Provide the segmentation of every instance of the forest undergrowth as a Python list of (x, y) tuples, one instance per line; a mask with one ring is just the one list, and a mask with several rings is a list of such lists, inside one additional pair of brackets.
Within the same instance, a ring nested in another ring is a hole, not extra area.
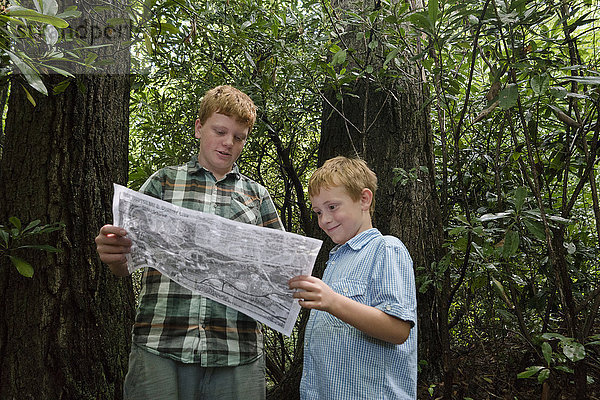
[[(540, 363), (539, 358), (531, 347), (526, 346), (516, 334), (510, 334), (505, 337), (484, 341), (479, 341), (471, 347), (453, 350), (457, 368), (454, 381), (453, 394), (453, 400), (571, 400), (575, 399), (575, 389), (572, 374), (553, 370), (545, 388), (535, 378), (518, 378), (517, 375), (529, 367)], [(588, 365), (588, 395), (590, 400), (600, 400), (600, 355), (597, 351), (586, 358)], [(441, 399), (443, 383), (438, 384), (421, 385), (418, 390), (418, 400)]]

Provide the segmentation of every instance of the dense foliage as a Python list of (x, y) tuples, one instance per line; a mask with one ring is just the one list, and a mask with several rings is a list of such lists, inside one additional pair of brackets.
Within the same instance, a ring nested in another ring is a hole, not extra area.
[[(244, 172), (269, 187), (288, 230), (312, 234), (304, 185), (316, 162), (324, 90), (366, 77), (384, 86), (405, 73), (407, 63), (417, 63), (424, 71), (414, 82), (429, 86), (438, 191), (446, 234), (446, 255), (434, 265), (418, 266), (417, 276), (421, 291), (435, 287), (438, 307), (448, 310), (447, 331), (456, 365), (444, 366), (456, 384), (453, 391), (457, 397), (486, 392), (526, 398), (528, 386), (545, 395), (585, 397), (600, 384), (600, 333), (597, 313), (600, 306), (599, 266), (600, 208), (597, 189), (600, 127), (599, 22), (600, 7), (596, 0), (551, 1), (503, 0), (454, 1), (432, 0), (422, 9), (411, 9), (408, 3), (384, 0), (356, 7), (356, 12), (343, 20), (327, 2), (285, 0), (257, 1), (210, 1), (148, 0), (131, 10), (136, 25), (132, 47), (133, 87), (131, 99), (130, 187), (137, 188), (158, 167), (187, 161), (197, 150), (192, 131), (197, 105), (206, 89), (228, 82), (250, 94), (259, 107), (259, 118), (239, 164)], [(269, 376), (275, 385), (282, 379), (295, 354), (298, 337), (286, 338), (270, 332), (267, 339)], [(358, 59), (344, 33), (360, 32), (352, 39), (364, 42), (378, 63)], [(419, 176), (413, 171), (398, 170), (396, 184), (402, 185)], [(468, 372), (460, 362), (470, 351), (486, 363), (473, 362)], [(421, 382), (431, 396), (439, 390), (440, 381)]]
[(411, 16), (416, 27), (428, 36), (422, 62), (430, 73), (433, 118), (436, 124), (439, 184), (448, 235), (448, 254), (439, 264), (424, 270), (428, 285), (451, 280), (452, 335), (457, 350), (470, 348), (495, 339), (510, 338), (507, 343), (519, 342), (527, 355), (511, 359), (522, 378), (535, 376), (540, 383), (549, 382), (555, 388), (573, 379), (581, 387), (598, 379), (598, 335), (596, 318), (600, 302), (598, 282), (598, 239), (600, 235), (600, 211), (596, 186), (598, 157), (598, 135), (600, 131), (597, 18), (598, 8), (595, 2), (488, 1), (468, 4), (444, 5), (431, 1), (428, 10)]

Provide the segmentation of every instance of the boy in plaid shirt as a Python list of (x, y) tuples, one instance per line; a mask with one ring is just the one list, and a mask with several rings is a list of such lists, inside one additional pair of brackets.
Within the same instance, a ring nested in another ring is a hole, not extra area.
[[(133, 329), (129, 367), (124, 386), (124, 398), (129, 399), (265, 399), (265, 379), (262, 334), (255, 320), (235, 310), (189, 291), (149, 267), (143, 274), (140, 301)], [(163, 168), (151, 176), (141, 188), (141, 192), (183, 207), (214, 214), (238, 221), (278, 229), (283, 227), (271, 198), (264, 187), (240, 173), (235, 163), (245, 144), (256, 118), (256, 108), (249, 96), (230, 86), (219, 86), (207, 92), (201, 102), (195, 126), (195, 137), (200, 140), (199, 154), (184, 165)], [(126, 256), (132, 244), (123, 228), (105, 224), (96, 238), (97, 250), (102, 259), (116, 276), (128, 276)], [(224, 242), (223, 246), (236, 245)]]

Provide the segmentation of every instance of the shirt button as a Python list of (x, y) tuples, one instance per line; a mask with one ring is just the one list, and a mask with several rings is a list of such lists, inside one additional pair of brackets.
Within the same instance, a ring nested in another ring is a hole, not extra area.
[(393, 308), (389, 305), (386, 305), (385, 309), (389, 311), (390, 310)]

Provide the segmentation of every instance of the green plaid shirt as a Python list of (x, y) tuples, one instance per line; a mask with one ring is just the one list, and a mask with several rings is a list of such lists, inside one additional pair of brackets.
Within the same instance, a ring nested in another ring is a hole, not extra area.
[[(167, 278), (154, 269), (148, 268), (143, 274), (140, 301), (133, 330), (133, 342), (153, 353), (186, 363), (199, 363), (205, 367), (234, 366), (252, 362), (262, 354), (263, 348), (262, 331), (255, 320), (231, 308), (193, 293)], [(141, 188), (141, 192), (183, 207), (217, 215), (242, 222), (279, 229), (284, 229), (270, 196), (264, 187), (240, 173), (236, 165), (224, 179), (217, 182), (212, 174), (199, 165), (196, 157), (185, 165), (163, 168), (152, 175)], [(236, 243), (223, 243), (224, 247)]]

